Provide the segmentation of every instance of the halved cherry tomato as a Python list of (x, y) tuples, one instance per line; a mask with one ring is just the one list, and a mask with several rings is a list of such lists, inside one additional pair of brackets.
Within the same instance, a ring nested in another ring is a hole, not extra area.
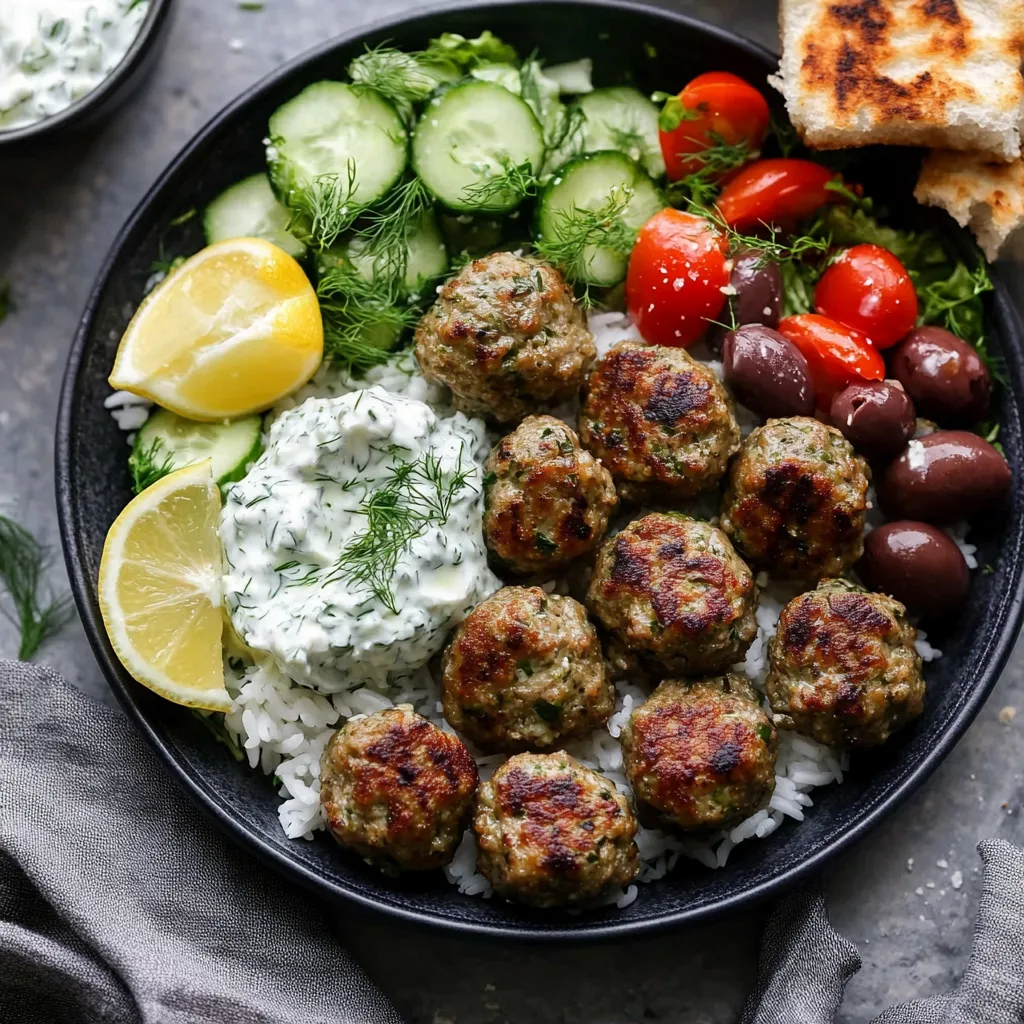
[(662, 114), (659, 138), (669, 180), (678, 180), (701, 169), (703, 162), (698, 159), (687, 159), (687, 155), (704, 151), (720, 143), (731, 145), (747, 142), (753, 155), (761, 148), (769, 126), (770, 114), (768, 103), (759, 91), (737, 75), (721, 71), (699, 75), (686, 85), (676, 97), (669, 100)]
[(730, 275), (727, 259), (728, 244), (724, 235), (703, 218), (668, 207), (654, 215), (641, 227), (629, 261), (626, 282), (627, 307), (643, 338), (651, 344), (687, 347), (704, 333), (710, 320), (717, 319), (725, 304)]
[(820, 313), (864, 333), (876, 348), (886, 348), (901, 340), (916, 324), (918, 313), (918, 301), (915, 287), (905, 267), (893, 253), (875, 244), (859, 244), (841, 253), (822, 275), (815, 289), (814, 304)]
[(777, 329), (799, 349), (807, 360), (819, 406), (827, 408), (835, 394), (853, 382), (863, 380), (883, 380), (885, 375), (885, 366), (882, 358), (863, 334), (832, 319), (816, 314), (799, 314), (782, 319)]
[(824, 186), (836, 178), (836, 174), (828, 168), (810, 161), (791, 158), (774, 158), (754, 162), (739, 170), (724, 187), (717, 202), (718, 208), (727, 224), (741, 231), (756, 227), (761, 223), (772, 224), (785, 228), (793, 226), (827, 203), (841, 200), (841, 194)]

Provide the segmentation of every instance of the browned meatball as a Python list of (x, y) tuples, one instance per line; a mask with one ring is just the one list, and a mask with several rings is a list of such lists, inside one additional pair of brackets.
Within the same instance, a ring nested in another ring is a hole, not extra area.
[(520, 754), (510, 758), (478, 792), (473, 824), (479, 846), (477, 867), (490, 881), (503, 897), (543, 908), (588, 902), (630, 882), (637, 872), (636, 821), (628, 802), (609, 781), (563, 752), (548, 754)]
[(682, 348), (657, 347), (628, 342), (616, 346), (599, 361), (586, 381), (579, 421), (581, 441), (609, 469), (624, 500), (663, 505), (717, 486), (732, 455), (739, 449), (740, 436), (730, 396), (711, 369), (690, 357)]
[(665, 825), (681, 829), (720, 829), (734, 826), (764, 806), (774, 791), (778, 733), (761, 706), (760, 694), (741, 676), (725, 675), (684, 682), (669, 680), (662, 682), (647, 701), (634, 711), (621, 737), (625, 769), (644, 820), (649, 813), (652, 826)]
[(331, 738), (321, 759), (321, 802), (330, 832), (342, 846), (347, 847), (388, 873), (439, 868), (451, 860), (470, 817), (478, 775), (476, 764), (463, 743), (402, 705), (346, 722)]
[(584, 736), (607, 721), (614, 708), (615, 693), (606, 668), (597, 634), (582, 605), (571, 598), (546, 594), (541, 588), (505, 587), (476, 607), (456, 630), (442, 658), (443, 710), (448, 722), (485, 751), (515, 751), (553, 748), (572, 738)]
[(777, 632), (769, 644), (770, 669), (765, 686), (778, 722), (829, 745), (863, 747), (879, 745), (922, 712), (925, 689), (920, 657), (915, 649), (916, 629), (907, 621), (904, 605), (884, 595), (868, 593), (843, 580), (823, 580), (814, 591), (795, 598), (782, 610)]
[(658, 679), (667, 673), (694, 674), (723, 670), (741, 660), (756, 635), (757, 589), (752, 575), (723, 532), (711, 524), (676, 513), (653, 513), (633, 522), (604, 543), (597, 560), (587, 596), (588, 607), (618, 644), (613, 650), (619, 668), (631, 669), (629, 654)]
[(594, 549), (606, 531), (610, 514), (618, 502), (611, 476), (591, 454), (580, 447), (578, 435), (558, 419), (548, 416), (530, 416), (493, 448), (485, 467), (485, 510), (483, 524), (485, 542), (502, 569), (521, 575), (555, 572)]
[(560, 272), (544, 262), (499, 251), (469, 264), (443, 286), (433, 307), (422, 317), (415, 335), (416, 357), (425, 376), (449, 386), (456, 408), (470, 415), (481, 415), (502, 423), (516, 421), (546, 403), (556, 403), (575, 395), (596, 353), (594, 342), (572, 292)]
[(721, 525), (743, 556), (775, 577), (812, 580), (839, 575), (862, 555), (867, 490), (871, 471), (838, 430), (806, 416), (771, 420), (750, 434), (732, 465), (722, 507)]

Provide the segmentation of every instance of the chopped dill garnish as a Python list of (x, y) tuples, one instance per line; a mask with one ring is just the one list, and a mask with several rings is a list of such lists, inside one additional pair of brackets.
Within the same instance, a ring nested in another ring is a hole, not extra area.
[(161, 450), (165, 447), (160, 438), (155, 438), (148, 447), (135, 447), (129, 457), (128, 464), (132, 479), (133, 493), (138, 494), (174, 470), (174, 454), (168, 450), (161, 455)]
[(216, 741), (220, 743), (228, 749), (234, 759), (239, 762), (243, 760), (245, 754), (236, 739), (227, 729), (224, 723), (224, 715), (216, 712), (205, 712), (198, 709), (192, 709), (193, 713), (198, 721), (209, 731)]
[(312, 184), (304, 188), (293, 190), (288, 197), (288, 204), (293, 212), (287, 227), (288, 232), (294, 234), (318, 251), (322, 252), (331, 247), (342, 233), (350, 228), (362, 210), (352, 201), (356, 191), (356, 168), (354, 159), (348, 159), (345, 175), (334, 173), (318, 175)]
[(43, 608), (40, 595), (43, 574), (49, 561), (49, 552), (20, 524), (0, 514), (0, 583), (7, 592), (13, 612), (0, 605), (0, 613), (21, 630), (18, 659), (26, 661), (32, 658), (41, 645), (66, 625), (74, 614), (70, 596), (66, 595), (51, 600)]
[[(560, 268), (569, 280), (576, 285), (585, 285), (592, 248), (606, 248), (624, 256), (630, 255), (635, 241), (636, 232), (625, 224), (621, 217), (634, 197), (634, 190), (623, 186), (615, 189), (602, 206), (595, 210), (583, 209), (574, 205), (557, 213), (551, 236), (538, 239), (534, 246), (539, 257)], [(589, 302), (589, 287), (581, 298), (585, 302)]]
[(502, 173), (464, 189), (462, 195), (465, 202), (476, 207), (486, 208), (497, 201), (506, 206), (512, 197), (517, 201), (535, 194), (539, 183), (529, 160), (517, 165), (506, 164)]
[(447, 521), (453, 500), (476, 472), (475, 467), (463, 470), (461, 453), (456, 471), (444, 471), (438, 458), (429, 452), (413, 462), (396, 463), (391, 467), (389, 479), (362, 502), (356, 512), (366, 517), (366, 527), (343, 550), (334, 569), (322, 581), (325, 585), (343, 578), (355, 589), (370, 592), (395, 615), (398, 611), (392, 586), (398, 560), (411, 542), (433, 526), (441, 526)]

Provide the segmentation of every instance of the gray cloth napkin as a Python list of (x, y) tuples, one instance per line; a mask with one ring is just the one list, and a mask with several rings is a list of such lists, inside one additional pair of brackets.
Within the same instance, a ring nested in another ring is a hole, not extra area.
[[(960, 986), (950, 993), (893, 1007), (877, 1018), (874, 1024), (1022, 1024), (1024, 1020), (1024, 852), (1003, 840), (988, 839), (977, 847), (984, 865), (983, 884), (970, 959)], [(758, 983), (747, 1003), (739, 1024), (832, 1024), (846, 983), (862, 964), (855, 946), (832, 929), (818, 884), (799, 890), (781, 903), (773, 913), (763, 938)]]
[(233, 847), (192, 807), (124, 716), (82, 695), (49, 669), (0, 660), (0, 1022), (20, 1024), (401, 1024), (401, 1018), (332, 936), (322, 907)]

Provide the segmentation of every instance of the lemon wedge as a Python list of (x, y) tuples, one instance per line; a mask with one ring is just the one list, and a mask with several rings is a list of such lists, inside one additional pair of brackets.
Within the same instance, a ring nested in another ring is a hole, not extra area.
[(210, 459), (167, 475), (132, 500), (112, 524), (105, 541), (99, 573), (99, 597), (101, 612), (111, 644), (125, 668), (138, 682), (174, 703), (215, 711), (227, 711), (232, 703), (223, 683), (221, 584), (222, 558), (218, 529), (221, 496), (213, 477)]
[(122, 337), (109, 381), (115, 389), (134, 392), (184, 417), (205, 421), (229, 419), (265, 409), (310, 380), (323, 358), (323, 332), (319, 306), (314, 290), (296, 260), (270, 242), (256, 238), (240, 238), (214, 243), (184, 262), (151, 292), (139, 307)]

